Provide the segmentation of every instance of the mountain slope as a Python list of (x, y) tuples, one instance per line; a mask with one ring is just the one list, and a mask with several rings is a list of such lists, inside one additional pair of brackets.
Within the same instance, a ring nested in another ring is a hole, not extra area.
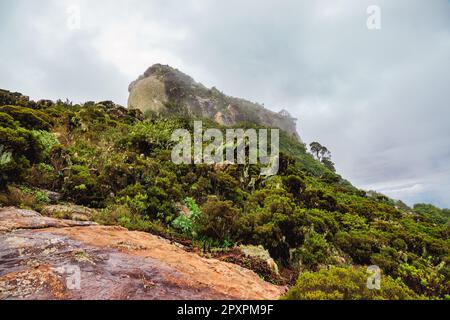
[[(263, 246), (276, 262), (284, 281), (294, 285), (296, 275), (301, 274), (289, 297), (294, 298), (312, 297), (369, 299), (444, 298), (450, 294), (450, 228), (446, 221), (422, 206), (414, 210), (382, 195), (357, 189), (315, 160), (295, 137), (282, 133), (279, 175), (271, 177), (261, 177), (259, 166), (207, 165), (176, 165), (170, 160), (174, 143), (170, 136), (176, 128), (192, 131), (193, 121), (200, 116), (176, 112), (148, 113), (146, 118), (138, 109), (127, 109), (108, 101), (75, 105), (69, 102), (31, 101), (22, 95), (0, 91), (0, 114), (0, 205), (35, 209), (45, 215), (48, 202), (71, 202), (97, 209), (93, 219), (102, 225), (118, 225), (131, 230), (144, 231), (183, 243), (191, 250), (215, 256), (219, 253), (229, 255), (242, 245)], [(368, 265), (380, 266), (387, 288), (376, 295), (367, 291), (363, 275)], [(230, 256), (230, 260), (250, 268), (266, 279), (278, 281), (260, 264), (254, 263), (245, 256)], [(56, 201), (45, 190), (50, 190), (61, 195)], [(207, 118), (204, 126), (221, 126)], [(245, 122), (245, 127), (261, 127), (259, 123)], [(339, 281), (341, 275), (352, 283)], [(58, 217), (65, 217), (65, 212), (56, 212)]]

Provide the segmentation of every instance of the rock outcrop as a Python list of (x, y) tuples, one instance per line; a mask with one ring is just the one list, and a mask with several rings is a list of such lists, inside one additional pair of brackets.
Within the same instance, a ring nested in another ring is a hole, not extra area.
[(132, 232), (122, 228), (99, 226), (89, 222), (80, 222), (43, 217), (36, 212), (11, 208), (0, 208), (0, 299), (129, 299), (275, 299), (284, 293), (284, 288), (264, 282), (254, 272), (232, 264), (213, 259), (207, 259), (186, 251), (168, 241), (152, 235), (140, 232)]
[(209, 89), (185, 74), (168, 66), (157, 64), (151, 67), (141, 76), (129, 85), (129, 94), (128, 107), (140, 110), (145, 113), (151, 111), (159, 114), (165, 112), (179, 112), (178, 108), (192, 116), (193, 115), (209, 119), (223, 125), (232, 126), (243, 122), (247, 122), (273, 128), (278, 128), (283, 130), (300, 141), (296, 126), (296, 120), (287, 111), (283, 110), (278, 113), (269, 110), (258, 104), (242, 99), (227, 96), (215, 88)]

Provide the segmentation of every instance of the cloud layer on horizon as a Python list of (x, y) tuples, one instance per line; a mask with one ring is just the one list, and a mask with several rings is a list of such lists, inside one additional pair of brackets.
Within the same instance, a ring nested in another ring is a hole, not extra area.
[[(305, 142), (320, 141), (332, 151), (339, 172), (359, 187), (377, 190), (410, 203), (429, 202), (450, 208), (450, 90), (450, 4), (448, 0), (424, 1), (355, 0), (285, 1), (212, 1), (208, 0), (174, 1), (105, 1), (69, 0), (57, 1), (5, 0), (0, 3), (0, 71), (0, 87), (25, 93), (35, 98), (68, 99), (78, 101), (111, 99), (126, 105), (128, 84), (153, 63), (166, 63), (178, 68), (208, 86), (215, 86), (227, 93), (263, 103), (275, 111), (285, 108), (299, 119), (299, 131)], [(374, 4), (381, 8), (382, 30), (370, 31), (366, 28), (367, 7)], [(81, 11), (81, 30), (67, 29), (68, 7), (78, 5)]]

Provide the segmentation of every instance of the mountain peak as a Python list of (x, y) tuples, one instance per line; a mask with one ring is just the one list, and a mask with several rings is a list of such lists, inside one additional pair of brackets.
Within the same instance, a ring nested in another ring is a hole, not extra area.
[(285, 109), (277, 113), (267, 109), (261, 105), (244, 99), (228, 96), (215, 88), (208, 88), (197, 82), (190, 76), (168, 65), (155, 64), (150, 67), (136, 80), (129, 85), (129, 93), (128, 107), (138, 109), (145, 113), (150, 112), (160, 113), (167, 112), (167, 104), (172, 103), (184, 108), (189, 114), (210, 119), (221, 125), (232, 126), (242, 122), (246, 122), (268, 127), (281, 129), (300, 141), (296, 126), (297, 119), (293, 118)]

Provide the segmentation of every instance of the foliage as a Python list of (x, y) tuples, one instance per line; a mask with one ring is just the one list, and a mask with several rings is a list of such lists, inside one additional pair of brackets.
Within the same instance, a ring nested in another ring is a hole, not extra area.
[(318, 161), (319, 161), (326, 167), (330, 170), (334, 172), (336, 171), (334, 163), (331, 160), (331, 154), (329, 150), (324, 146), (317, 142), (312, 142), (310, 145), (310, 149), (312, 153)]
[(3, 146), (1, 144), (0, 147), (0, 168), (4, 168), (7, 165), (12, 161), (12, 153), (5, 150)]
[(14, 117), (13, 119), (9, 114), (2, 112), (0, 112), (0, 127), (7, 128), (16, 129), (18, 126), (17, 122), (14, 121)]
[(16, 121), (20, 123), (21, 126), (27, 129), (33, 130), (48, 130), (51, 128), (52, 122), (51, 118), (47, 115), (39, 110), (35, 110), (28, 108), (13, 106), (0, 106), (0, 112), (8, 114)]
[(48, 204), (50, 201), (47, 194), (43, 191), (39, 189), (32, 188), (25, 186), (15, 187), (17, 186), (9, 186), (6, 190), (0, 193), (0, 205), (10, 206), (14, 206), (26, 209), (39, 209), (43, 205)]
[(414, 206), (414, 211), (427, 218), (431, 220), (432, 222), (440, 224), (449, 224), (450, 222), (450, 209), (440, 209), (432, 205), (428, 204), (417, 204), (415, 205)]
[(42, 147), (42, 151), (44, 156), (47, 157), (49, 156), (52, 150), (55, 146), (59, 145), (59, 141), (58, 140), (54, 134), (46, 131), (41, 130), (37, 131), (38, 130), (33, 130), (32, 133), (34, 137)]
[[(46, 195), (38, 190), (42, 188), (62, 193), (63, 200), (101, 209), (96, 221), (171, 237), (177, 237), (207, 247), (227, 247), (237, 244), (263, 246), (280, 265), (292, 269), (299, 267), (303, 273), (291, 296), (295, 298), (347, 298), (388, 299), (425, 297), (444, 298), (450, 291), (448, 284), (450, 276), (449, 258), (450, 254), (448, 211), (427, 205), (418, 205), (412, 210), (405, 205), (380, 194), (359, 190), (333, 172), (333, 168), (306, 151), (306, 147), (282, 131), (280, 137), (280, 175), (268, 178), (259, 176), (260, 166), (206, 165), (176, 165), (171, 162), (172, 132), (176, 129), (192, 130), (193, 119), (184, 114), (182, 119), (174, 115), (168, 117), (154, 115), (146, 120), (140, 112), (123, 108), (107, 101), (73, 106), (70, 102), (35, 102), (13, 94), (4, 95), (0, 93), (0, 202), (25, 207), (35, 207), (47, 203)], [(368, 277), (358, 265), (380, 265), (387, 283), (386, 292), (366, 292), (360, 282)], [(316, 156), (326, 159), (330, 154), (317, 148)], [(189, 208), (189, 214), (179, 214), (182, 202)], [(34, 192), (26, 192), (16, 185), (27, 185)], [(215, 125), (206, 120), (205, 127)], [(1, 107), (3, 100), (8, 106)], [(177, 108), (175, 104), (167, 107)]]
[(331, 249), (330, 245), (322, 235), (315, 232), (310, 232), (306, 237), (304, 244), (299, 248), (294, 251), (291, 255), (293, 256), (292, 261), (308, 267), (308, 269), (315, 270), (317, 269), (319, 265), (323, 265), (331, 262)]
[(0, 187), (4, 188), (8, 182), (13, 182), (20, 181), (24, 174), (25, 170), (29, 168), (31, 164), (40, 162), (43, 158), (43, 152), (42, 147), (33, 135), (31, 131), (19, 127), (15, 129), (4, 127), (6, 128), (0, 127), (0, 146), (2, 146), (1, 154), (0, 154), (2, 161), (0, 175)]
[(417, 299), (418, 297), (413, 291), (400, 282), (396, 281), (388, 276), (382, 276), (381, 286), (381, 290), (372, 290), (368, 289), (367, 284), (368, 275), (363, 268), (347, 268), (331, 267), (328, 269), (324, 269), (314, 273), (308, 272), (302, 273), (298, 279), (296, 284), (288, 293), (285, 298), (289, 300), (396, 300)]
[(198, 235), (217, 239), (221, 241), (231, 240), (235, 239), (239, 229), (238, 220), (241, 213), (239, 209), (235, 208), (231, 201), (221, 201), (216, 197), (210, 197), (206, 203), (202, 206), (201, 210), (202, 214), (197, 224)]
[(195, 199), (191, 198), (186, 198), (184, 201), (189, 211), (190, 216), (186, 216), (185, 214), (181, 214), (172, 222), (172, 226), (176, 229), (180, 230), (183, 234), (189, 237), (195, 237), (196, 234), (194, 230), (194, 226), (198, 223), (198, 221), (201, 217), (201, 210), (196, 203)]

